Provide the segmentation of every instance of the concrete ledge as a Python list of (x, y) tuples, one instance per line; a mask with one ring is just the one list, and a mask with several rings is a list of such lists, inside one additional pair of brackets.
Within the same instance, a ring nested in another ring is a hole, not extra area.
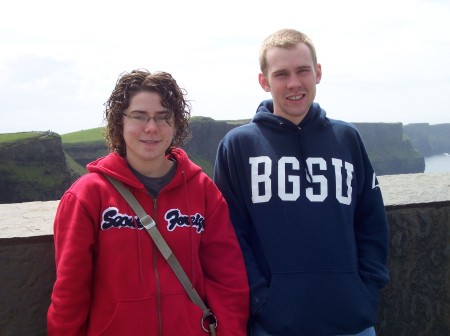
[(423, 173), (419, 174), (386, 175), (378, 177), (384, 200), (386, 206), (393, 206), (419, 204), (433, 203), (450, 201), (450, 173), (432, 173), (426, 174)]
[(23, 237), (32, 237), (49, 235), (53, 235), (53, 223), (56, 211), (59, 201), (48, 201), (46, 202), (30, 202), (10, 204), (0, 204), (0, 239), (4, 238)]
[[(433, 203), (450, 201), (450, 173), (435, 173), (433, 174), (414, 174), (392, 175), (380, 176), (378, 178), (385, 202), (385, 206), (396, 206)], [(53, 234), (53, 224), (54, 218), (59, 201), (50, 201), (46, 202), (31, 202), (11, 204), (0, 204), (0, 238), (29, 237)]]

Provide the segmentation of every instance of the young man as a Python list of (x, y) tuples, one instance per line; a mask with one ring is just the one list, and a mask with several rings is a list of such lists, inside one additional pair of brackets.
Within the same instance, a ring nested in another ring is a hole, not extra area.
[(316, 86), (321, 81), (322, 71), (311, 40), (301, 32), (285, 29), (270, 35), (263, 43), (260, 54), (261, 73), (259, 79), (260, 86), (272, 95), (272, 100), (262, 101), (251, 124), (232, 129), (220, 143), (216, 160), (214, 178), (228, 203), (232, 220), (244, 254), (251, 293), (251, 316), (248, 335), (374, 335), (379, 292), (389, 280), (386, 266), (388, 239), (387, 219), (379, 186), (359, 133), (351, 124), (327, 118), (324, 110), (315, 102)]

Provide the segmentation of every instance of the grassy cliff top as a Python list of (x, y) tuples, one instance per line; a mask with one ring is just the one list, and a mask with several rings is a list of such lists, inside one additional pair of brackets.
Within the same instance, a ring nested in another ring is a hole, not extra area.
[(61, 134), (61, 139), (64, 144), (74, 143), (87, 142), (100, 141), (104, 141), (104, 137), (105, 127), (98, 127), (100, 128), (96, 128), (85, 130), (69, 133), (62, 135)]
[(43, 132), (19, 132), (17, 133), (8, 133), (0, 134), (0, 143), (3, 143), (11, 141), (23, 140), (36, 137), (39, 137), (43, 135)]

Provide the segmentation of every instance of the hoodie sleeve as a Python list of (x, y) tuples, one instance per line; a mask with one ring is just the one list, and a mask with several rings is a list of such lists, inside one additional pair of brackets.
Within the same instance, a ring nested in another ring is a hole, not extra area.
[(250, 287), (251, 297), (250, 307), (253, 315), (265, 301), (269, 283), (263, 272), (265, 259), (261, 251), (260, 258), (256, 256), (254, 251), (258, 251), (258, 244), (255, 239), (252, 228), (252, 222), (249, 214), (245, 206), (245, 201), (243, 195), (247, 194), (240, 188), (244, 187), (239, 182), (237, 177), (242, 174), (242, 170), (236, 162), (236, 157), (231, 149), (222, 141), (219, 143), (214, 170), (214, 180), (224, 196), (227, 202), (229, 208), (231, 220), (238, 238), (244, 257)]
[(48, 335), (86, 335), (86, 324), (91, 298), (91, 283), (93, 267), (94, 231), (93, 220), (86, 209), (73, 193), (67, 191), (61, 200), (55, 217), (54, 232), (56, 267), (56, 279), (51, 298), (51, 304), (48, 311), (47, 318)]
[(381, 192), (376, 175), (371, 164), (361, 138), (358, 135), (358, 140), (362, 149), (362, 156), (365, 174), (364, 181), (360, 192), (358, 198), (355, 216), (355, 236), (357, 247), (360, 277), (375, 297), (377, 297), (379, 290), (385, 286), (389, 280), (389, 273), (386, 265), (387, 261), (388, 241), (388, 224), (384, 205)]
[(205, 291), (208, 304), (218, 320), (217, 336), (243, 336), (247, 334), (247, 324), (249, 313), (249, 295), (248, 284), (244, 261), (238, 241), (230, 220), (227, 204), (216, 186), (210, 179), (209, 190), (207, 190), (207, 213), (204, 236), (200, 249), (200, 256), (205, 278)]

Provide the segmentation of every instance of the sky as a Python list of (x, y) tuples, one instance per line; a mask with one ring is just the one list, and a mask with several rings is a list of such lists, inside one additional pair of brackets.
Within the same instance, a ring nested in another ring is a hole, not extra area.
[(356, 0), (317, 0), (313, 1), (273, 0), (246, 1), (242, 0), (213, 1), (194, 0), (148, 1), (84, 0), (73, 1), (49, 0), (15, 0), (3, 5), (0, 15), (0, 133), (7, 133), (48, 130), (61, 134), (103, 126), (104, 103), (112, 91), (120, 74), (141, 68), (170, 72), (187, 93), (192, 105), (192, 116), (204, 116), (219, 120), (251, 119), (260, 101), (271, 97), (258, 84), (258, 51), (263, 39), (278, 29), (293, 28), (306, 33), (314, 42), (323, 74), (317, 89), (316, 100), (331, 118), (350, 122), (423, 123), (437, 124), (450, 122), (450, 0), (381, 0), (368, 2)]

